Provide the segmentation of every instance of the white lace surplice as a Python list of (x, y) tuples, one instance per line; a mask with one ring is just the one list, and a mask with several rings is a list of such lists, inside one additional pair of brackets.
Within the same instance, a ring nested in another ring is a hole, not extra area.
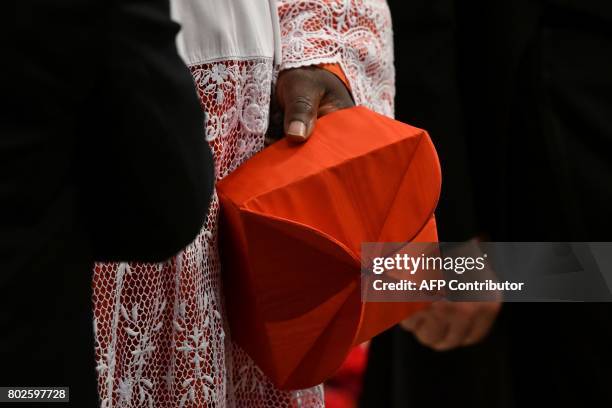
[[(94, 297), (96, 340), (100, 395), (103, 407), (226, 407), (249, 408), (323, 407), (322, 387), (290, 392), (277, 390), (241, 349), (232, 342), (225, 318), (223, 298), (232, 294), (223, 292), (221, 284), (221, 267), (217, 247), (218, 200), (215, 195), (205, 226), (193, 244), (165, 264), (97, 264), (94, 275)], [(282, 69), (322, 63), (338, 63), (347, 75), (356, 102), (389, 116), (393, 115), (393, 91), (392, 38), (390, 16), (384, 0), (280, 0), (240, 0), (175, 0), (172, 13), (184, 24), (178, 47), (191, 69), (206, 116), (206, 136), (214, 152), (217, 179), (221, 179), (262, 148), (268, 121), (272, 82), (280, 59), (278, 53), (282, 46)]]

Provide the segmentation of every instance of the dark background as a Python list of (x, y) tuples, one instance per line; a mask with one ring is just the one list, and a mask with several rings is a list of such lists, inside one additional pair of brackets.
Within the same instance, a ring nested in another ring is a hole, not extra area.
[[(612, 2), (601, 0), (532, 0), (389, 0), (394, 22), (397, 79), (396, 118), (429, 131), (437, 147), (443, 169), (443, 191), (437, 214), (441, 241), (458, 241), (476, 237), (494, 241), (612, 241)], [(411, 335), (395, 328), (372, 341), (362, 400), (362, 407), (454, 407), (612, 406), (612, 396), (609, 385), (612, 381), (612, 307), (608, 304), (505, 304), (491, 334), (479, 345), (440, 354), (419, 345)]]

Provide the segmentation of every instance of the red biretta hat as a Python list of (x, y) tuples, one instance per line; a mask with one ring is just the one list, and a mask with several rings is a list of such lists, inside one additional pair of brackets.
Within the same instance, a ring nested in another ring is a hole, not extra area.
[(220, 241), (225, 298), (232, 337), (281, 389), (299, 389), (316, 385), (332, 375), (341, 364), (352, 346), (368, 340), (424, 307), (418, 303), (362, 303), (360, 290), (361, 266), (361, 242), (436, 242), (437, 236), (433, 214), (440, 192), (441, 180), (440, 167), (434, 147), (426, 132), (375, 113), (361, 106), (332, 113), (319, 119), (310, 140), (303, 144), (293, 144), (283, 139), (256, 155), (216, 185), (221, 206)]

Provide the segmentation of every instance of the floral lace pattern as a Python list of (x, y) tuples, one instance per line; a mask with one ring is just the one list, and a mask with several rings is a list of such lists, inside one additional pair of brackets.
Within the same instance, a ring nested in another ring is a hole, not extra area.
[[(97, 367), (102, 408), (227, 407), (250, 408), (320, 407), (324, 406), (322, 386), (291, 392), (277, 390), (245, 353), (231, 341), (225, 315), (217, 241), (218, 200), (215, 195), (203, 228), (194, 242), (172, 259), (162, 264), (129, 263), (96, 265), (93, 275)], [(392, 115), (393, 81), (389, 15), (383, 1), (283, 0), (279, 5), (283, 38), (284, 68), (327, 62), (340, 63), (350, 81), (356, 102), (388, 115)], [(217, 179), (223, 178), (263, 147), (268, 123), (271, 92), (275, 71), (272, 59), (252, 58), (214, 61), (190, 66), (206, 120), (206, 136), (214, 152)]]
[[(94, 292), (97, 366), (102, 407), (279, 407), (317, 407), (324, 405), (321, 387), (305, 391), (285, 392), (277, 390), (239, 347), (232, 343), (227, 331), (222, 299), (220, 269), (216, 238), (218, 201), (215, 195), (204, 229), (192, 244), (171, 260), (163, 264), (124, 263), (120, 264), (96, 264), (94, 278)], [(224, 61), (190, 67), (206, 117), (207, 138), (213, 149), (218, 179), (222, 178), (263, 147), (274, 71), (271, 59)]]
[(336, 63), (341, 66), (351, 85), (351, 90), (356, 103), (388, 116), (393, 116), (395, 87), (394, 80), (395, 73), (393, 63), (393, 37), (390, 12), (385, 0), (279, 0), (279, 10), (283, 57), (282, 69), (325, 63)]

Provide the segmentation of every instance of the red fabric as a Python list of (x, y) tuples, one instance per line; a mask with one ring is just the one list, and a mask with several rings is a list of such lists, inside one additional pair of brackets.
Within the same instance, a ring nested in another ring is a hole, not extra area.
[(325, 384), (325, 408), (350, 408), (358, 406), (358, 400), (361, 393), (363, 377), (367, 361), (367, 343), (362, 345), (352, 348), (345, 361), (335, 374)]
[(360, 251), (362, 242), (399, 242), (415, 240), (430, 242), (437, 240), (433, 213), (440, 193), (441, 175), (435, 150), (426, 132), (398, 122), (362, 107), (357, 107), (336, 112), (321, 118), (310, 140), (304, 144), (295, 145), (283, 139), (255, 156), (216, 185), (221, 205), (220, 242), (228, 315), (233, 338), (280, 388), (295, 389), (311, 387), (330, 377), (341, 365), (351, 348), (397, 323), (425, 305), (415, 303), (362, 303), (360, 289)]
[(353, 408), (357, 407), (357, 402), (355, 398), (349, 391), (339, 388), (331, 388), (325, 387), (325, 408)]

